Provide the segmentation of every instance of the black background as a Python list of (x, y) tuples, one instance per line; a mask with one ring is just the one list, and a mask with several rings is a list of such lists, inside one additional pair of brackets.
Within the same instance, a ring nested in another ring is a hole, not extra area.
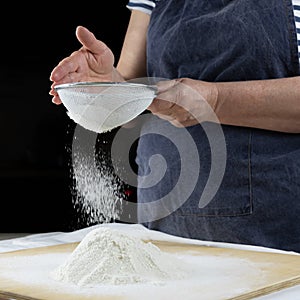
[[(49, 77), (52, 70), (60, 60), (69, 55), (80, 47), (75, 35), (76, 26), (81, 25), (85, 26), (112, 49), (117, 62), (131, 12), (126, 7), (127, 1), (115, 0), (107, 1), (70, 3), (41, 2), (40, 5), (28, 3), (24, 4), (10, 3), (2, 11), (1, 25), (0, 96), (1, 101), (0, 116), (0, 133), (1, 137), (0, 160), (0, 232), (28, 232), (71, 231), (85, 226), (73, 206), (72, 199), (68, 147), (72, 138), (73, 121), (69, 119), (63, 106), (53, 105), (49, 92), (51, 83)], [(109, 142), (111, 138), (110, 134), (103, 134), (101, 138)]]

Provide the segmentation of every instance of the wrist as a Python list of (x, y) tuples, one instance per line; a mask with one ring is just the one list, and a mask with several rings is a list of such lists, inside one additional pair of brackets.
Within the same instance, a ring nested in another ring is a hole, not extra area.
[(111, 77), (112, 75), (112, 81), (115, 82), (124, 82), (125, 80), (124, 78), (120, 73), (114, 66), (112, 72), (112, 73)]

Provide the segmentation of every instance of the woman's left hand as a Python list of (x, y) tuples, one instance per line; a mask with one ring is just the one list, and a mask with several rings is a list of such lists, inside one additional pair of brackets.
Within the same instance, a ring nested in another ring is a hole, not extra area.
[(218, 92), (216, 85), (213, 83), (186, 78), (180, 78), (180, 79), (161, 81), (157, 84), (158, 91), (156, 97), (148, 108), (153, 114), (163, 119), (168, 121), (176, 127), (188, 127), (202, 122), (211, 120), (213, 115), (215, 120), (214, 110), (217, 104)]

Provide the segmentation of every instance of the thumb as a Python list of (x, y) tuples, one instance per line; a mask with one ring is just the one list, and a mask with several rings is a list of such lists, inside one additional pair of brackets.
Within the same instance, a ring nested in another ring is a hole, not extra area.
[(108, 48), (106, 44), (99, 40), (98, 41), (92, 32), (91, 32), (86, 28), (82, 26), (78, 26), (76, 29), (76, 36), (79, 41), (83, 46), (85, 48), (91, 52), (91, 53), (100, 55), (104, 53), (104, 52), (108, 50)]

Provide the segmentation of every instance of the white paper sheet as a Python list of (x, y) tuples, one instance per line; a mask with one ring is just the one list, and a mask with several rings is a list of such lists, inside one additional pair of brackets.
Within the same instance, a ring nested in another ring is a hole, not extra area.
[[(245, 250), (283, 253), (290, 254), (299, 255), (298, 253), (282, 251), (268, 248), (244, 245), (226, 243), (210, 242), (190, 239), (178, 237), (153, 230), (150, 230), (139, 224), (130, 224), (112, 223), (110, 224), (101, 224), (85, 228), (71, 232), (53, 232), (37, 234), (32, 234), (22, 237), (9, 239), (0, 241), (0, 253), (31, 248), (49, 246), (67, 243), (80, 242), (85, 236), (89, 232), (101, 226), (105, 226), (117, 228), (120, 230), (124, 230), (128, 233), (146, 240), (170, 241), (180, 243), (210, 246), (225, 248), (231, 248)], [(300, 285), (265, 296), (254, 298), (258, 300), (293, 300), (300, 299)]]

